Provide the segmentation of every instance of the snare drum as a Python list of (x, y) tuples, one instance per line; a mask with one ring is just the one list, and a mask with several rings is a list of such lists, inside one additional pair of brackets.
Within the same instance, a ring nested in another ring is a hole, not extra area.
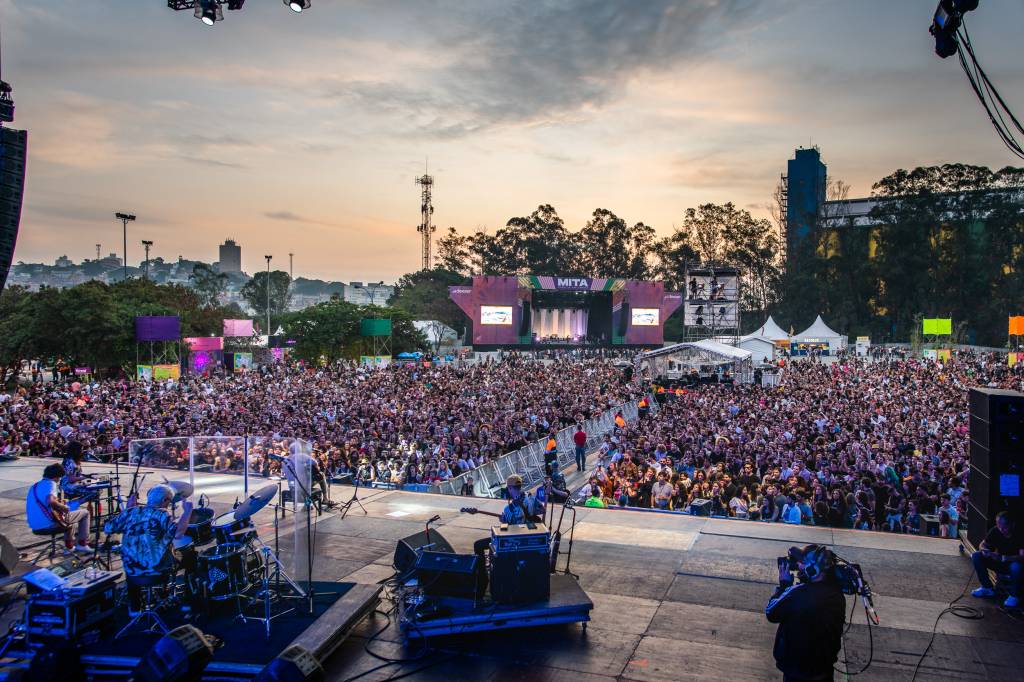
[(246, 564), (246, 551), (243, 545), (236, 543), (213, 546), (202, 551), (198, 557), (199, 580), (204, 582), (207, 597), (212, 600), (220, 600), (236, 597), (250, 586), (250, 580)]
[(217, 517), (212, 524), (213, 533), (218, 545), (245, 543), (255, 535), (255, 530), (249, 518), (241, 519), (236, 519), (233, 511)]

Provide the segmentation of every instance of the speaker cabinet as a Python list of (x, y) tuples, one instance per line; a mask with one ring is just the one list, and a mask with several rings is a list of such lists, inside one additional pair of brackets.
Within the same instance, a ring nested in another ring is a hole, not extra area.
[(968, 540), (976, 548), (994, 523), (995, 516), (1001, 511), (1008, 511), (1022, 521), (1021, 478), (1024, 473), (1024, 394), (1014, 391), (984, 388), (972, 388), (969, 393), (970, 459), (968, 523)]
[(393, 566), (399, 574), (405, 574), (412, 570), (415, 566), (417, 558), (416, 550), (424, 547), (426, 551), (437, 552), (454, 553), (454, 549), (438, 531), (431, 529), (429, 533), (425, 530), (409, 536), (398, 541), (393, 560)]
[(490, 589), (493, 602), (500, 604), (522, 604), (546, 601), (550, 595), (550, 577), (549, 556), (546, 550), (536, 551), (500, 552), (491, 556)]
[(19, 228), (22, 204), (27, 153), (27, 131), (0, 127), (0, 291), (5, 284), (12, 260)]

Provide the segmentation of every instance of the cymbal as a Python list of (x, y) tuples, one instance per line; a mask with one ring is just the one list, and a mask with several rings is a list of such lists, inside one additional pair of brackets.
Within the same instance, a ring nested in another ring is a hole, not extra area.
[(194, 486), (186, 481), (175, 480), (173, 481), (166, 481), (165, 485), (169, 486), (175, 493), (171, 503), (177, 503), (192, 496), (194, 492)]
[(249, 518), (269, 504), (277, 494), (278, 488), (277, 484), (268, 484), (252, 494), (234, 510), (234, 517), (238, 520), (243, 520)]

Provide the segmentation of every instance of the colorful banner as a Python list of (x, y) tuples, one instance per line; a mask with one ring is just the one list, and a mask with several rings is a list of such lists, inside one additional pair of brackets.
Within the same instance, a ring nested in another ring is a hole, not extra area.
[(364, 366), (373, 367), (387, 367), (391, 362), (391, 356), (370, 356), (364, 355), (360, 357), (360, 364)]
[(233, 371), (237, 373), (251, 369), (253, 365), (253, 357), (252, 353), (233, 353)]
[(74, 367), (74, 375), (87, 375), (92, 373), (91, 368), (87, 367)]
[(952, 331), (951, 318), (930, 318), (923, 320), (923, 335), (950, 335)]
[(1009, 319), (1009, 335), (1024, 335), (1024, 316), (1011, 316)]
[(180, 379), (180, 366), (175, 364), (152, 365), (152, 377), (155, 381), (159, 380), (176, 379)]
[(945, 362), (949, 362), (951, 359), (951, 349), (937, 349), (936, 353), (936, 357), (938, 361)]
[(208, 351), (223, 350), (223, 337), (187, 337), (182, 340), (191, 352)]
[(209, 351), (194, 351), (189, 355), (188, 364), (190, 372), (197, 374), (202, 374), (215, 371), (223, 364), (223, 352), (219, 350), (211, 350)]
[(151, 381), (153, 378), (153, 367), (150, 365), (137, 365), (137, 372), (136, 376), (137, 380), (144, 381)]
[(1008, 354), (1008, 363), (1009, 367), (1014, 367), (1021, 359), (1021, 354), (1012, 352)]
[(180, 319), (176, 316), (139, 316), (135, 318), (136, 341), (177, 341), (180, 337)]
[(223, 322), (223, 336), (227, 338), (240, 337), (250, 337), (254, 335), (254, 324), (252, 319), (225, 319)]

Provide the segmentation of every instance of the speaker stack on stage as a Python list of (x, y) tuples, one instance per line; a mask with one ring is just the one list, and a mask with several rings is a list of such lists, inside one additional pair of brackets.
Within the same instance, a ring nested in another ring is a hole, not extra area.
[(1000, 389), (972, 388), (969, 395), (970, 423), (970, 475), (967, 484), (970, 494), (968, 513), (968, 541), (976, 549), (995, 522), (995, 516), (1001, 511), (1007, 510), (1018, 523), (1024, 522), (1022, 516), (1021, 479), (1024, 472), (1024, 393)]
[(20, 223), (27, 151), (27, 131), (0, 127), (0, 290), (2, 290), (6, 280), (12, 260)]
[(417, 560), (417, 550), (448, 553), (454, 553), (454, 549), (437, 530), (424, 530), (399, 540), (396, 546), (393, 562), (393, 566), (399, 575), (406, 575), (415, 568)]

